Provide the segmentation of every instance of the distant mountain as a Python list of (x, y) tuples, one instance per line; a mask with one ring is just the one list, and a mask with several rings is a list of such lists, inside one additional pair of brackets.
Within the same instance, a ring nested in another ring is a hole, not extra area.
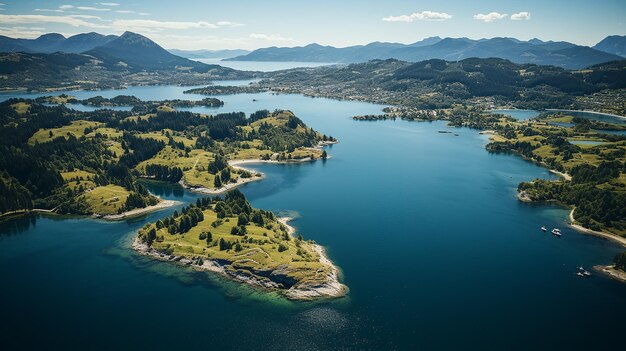
[(80, 53), (105, 44), (118, 37), (113, 35), (104, 35), (93, 32), (80, 34), (65, 38), (62, 34), (54, 33), (45, 34), (35, 39), (16, 39), (3, 36), (0, 36), (0, 52), (17, 52), (40, 53), (51, 53), (55, 52), (76, 53)]
[(544, 65), (552, 65), (569, 69), (578, 69), (597, 64), (622, 59), (619, 56), (587, 47), (565, 42), (542, 41), (538, 39), (523, 41), (513, 38), (498, 38), (475, 40), (464, 38), (442, 38), (434, 37), (412, 44), (386, 43), (375, 42), (371, 44), (338, 48), (316, 44), (312, 44), (302, 47), (284, 48), (274, 47), (259, 49), (248, 54), (229, 59), (236, 61), (300, 61), (350, 63), (365, 62), (374, 59), (394, 59), (415, 62), (432, 59), (441, 59), (451, 61), (456, 61), (472, 57), (483, 58), (493, 57), (506, 59), (519, 64), (530, 63)]
[(189, 50), (169, 49), (168, 51), (172, 54), (191, 59), (224, 59), (248, 54), (251, 52), (248, 50), (239, 49), (213, 50)]
[(612, 36), (609, 36), (604, 39), (598, 43), (593, 47), (594, 49), (613, 54), (618, 55), (622, 57), (626, 57), (626, 36), (621, 36), (616, 35)]
[(190, 70), (204, 72), (212, 68), (218, 67), (224, 69), (216, 65), (209, 65), (178, 56), (169, 52), (151, 40), (141, 35), (128, 31), (105, 44), (84, 52), (84, 54), (95, 57), (103, 61), (110, 68), (118, 67), (120, 69), (127, 69), (132, 71), (143, 70)]

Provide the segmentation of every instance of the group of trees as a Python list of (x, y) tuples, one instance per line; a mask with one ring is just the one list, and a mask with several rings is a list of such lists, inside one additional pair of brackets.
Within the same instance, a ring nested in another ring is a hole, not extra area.
[(146, 176), (151, 177), (157, 180), (170, 182), (171, 183), (176, 183), (180, 181), (183, 176), (183, 170), (179, 167), (169, 167), (165, 165), (155, 164), (147, 164), (144, 171)]

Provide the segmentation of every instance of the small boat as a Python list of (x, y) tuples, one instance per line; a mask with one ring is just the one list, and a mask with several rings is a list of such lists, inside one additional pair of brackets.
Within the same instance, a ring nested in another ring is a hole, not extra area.
[(580, 272), (577, 272), (576, 275), (580, 277), (584, 277), (584, 274)]
[(550, 232), (554, 235), (558, 237), (561, 237), (562, 234), (560, 230), (561, 229), (555, 228)]
[(591, 276), (591, 273), (588, 271), (585, 270), (582, 272), (584, 276)]
[(540, 229), (544, 232), (547, 232), (547, 228), (544, 226), (543, 225)]

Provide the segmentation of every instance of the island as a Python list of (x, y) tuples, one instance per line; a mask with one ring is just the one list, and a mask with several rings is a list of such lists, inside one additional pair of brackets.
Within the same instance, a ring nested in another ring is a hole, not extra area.
[(318, 298), (331, 298), (343, 296), (348, 292), (347, 287), (339, 282), (339, 271), (327, 257), (323, 248), (312, 241), (305, 241), (301, 235), (294, 237), (295, 229), (286, 224), (286, 218), (276, 218), (273, 212), (254, 209), (239, 190), (232, 190), (223, 197), (206, 197), (170, 216), (145, 226), (140, 231), (133, 244), (134, 248), (142, 253), (161, 260), (173, 262), (204, 270), (215, 272), (253, 286), (276, 291), (290, 299), (303, 300)]
[[(66, 94), (29, 99), (13, 99), (0, 103), (0, 195), (0, 215), (5, 216), (28, 212), (87, 215), (108, 220), (119, 220), (180, 204), (175, 201), (163, 200), (150, 193), (144, 183), (148, 181), (168, 182), (205, 194), (225, 194), (221, 197), (203, 198), (170, 216), (148, 224), (139, 231), (133, 247), (150, 256), (217, 272), (254, 286), (279, 292), (290, 299), (330, 298), (344, 296), (348, 290), (339, 280), (339, 272), (318, 244), (294, 236), (295, 230), (272, 212), (252, 208), (241, 192), (235, 188), (244, 183), (261, 179), (262, 175), (241, 166), (250, 162), (286, 163), (325, 160), (330, 157), (324, 147), (336, 143), (336, 139), (309, 128), (289, 110), (261, 110), (248, 115), (238, 112), (209, 115), (176, 110), (180, 106), (218, 104), (222, 101), (211, 98), (188, 102), (181, 100), (143, 101), (131, 96), (119, 96), (109, 99), (100, 97), (78, 100)], [(79, 104), (106, 107), (94, 111), (82, 112), (67, 108), (64, 104)], [(109, 110), (107, 106), (134, 106), (128, 111)]]

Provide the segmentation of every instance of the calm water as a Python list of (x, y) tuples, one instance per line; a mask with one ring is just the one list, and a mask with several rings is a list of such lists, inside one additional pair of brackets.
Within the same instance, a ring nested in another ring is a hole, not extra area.
[(328, 65), (332, 65), (334, 63), (314, 62), (281, 62), (259, 61), (223, 61), (220, 59), (198, 59), (197, 61), (209, 64), (214, 64), (239, 70), (248, 71), (256, 71), (267, 72), (304, 67), (316, 67)]
[(502, 110), (493, 110), (489, 112), (494, 113), (496, 113), (506, 115), (514, 118), (518, 120), (525, 120), (536, 117), (540, 114), (540, 111), (533, 110), (513, 109), (506, 109)]
[[(488, 139), (471, 129), (454, 129), (459, 136), (437, 132), (447, 127), (441, 122), (423, 123), (401, 121), (353, 122), (352, 115), (380, 113), (382, 106), (287, 95), (254, 94), (222, 97), (227, 105), (211, 111), (253, 111), (264, 108), (289, 108), (314, 128), (341, 140), (329, 149), (332, 159), (303, 165), (254, 165), (268, 177), (240, 188), (255, 206), (295, 216), (297, 231), (327, 247), (330, 257), (341, 268), (350, 291), (348, 298), (316, 303), (295, 303), (207, 274), (139, 257), (127, 246), (135, 231), (145, 223), (173, 213), (173, 207), (132, 221), (109, 223), (88, 219), (49, 217), (28, 217), (0, 223), (0, 307), (4, 322), (0, 333), (9, 348), (57, 349), (66, 346), (91, 349), (258, 349), (262, 350), (393, 349), (603, 349), (622, 344), (622, 320), (626, 312), (626, 286), (596, 274), (585, 280), (575, 276), (576, 267), (608, 263), (621, 248), (600, 239), (577, 233), (566, 226), (567, 211), (558, 207), (519, 203), (515, 197), (517, 183), (539, 177), (554, 179), (546, 170), (515, 156), (490, 154), (483, 149)], [(197, 195), (173, 186), (149, 184), (151, 190), (162, 197), (190, 203)], [(153, 98), (177, 98), (178, 87), (158, 87), (135, 90)], [(562, 228), (564, 235), (560, 240), (539, 230), (540, 225)], [(87, 92), (91, 96), (110, 92)]]

